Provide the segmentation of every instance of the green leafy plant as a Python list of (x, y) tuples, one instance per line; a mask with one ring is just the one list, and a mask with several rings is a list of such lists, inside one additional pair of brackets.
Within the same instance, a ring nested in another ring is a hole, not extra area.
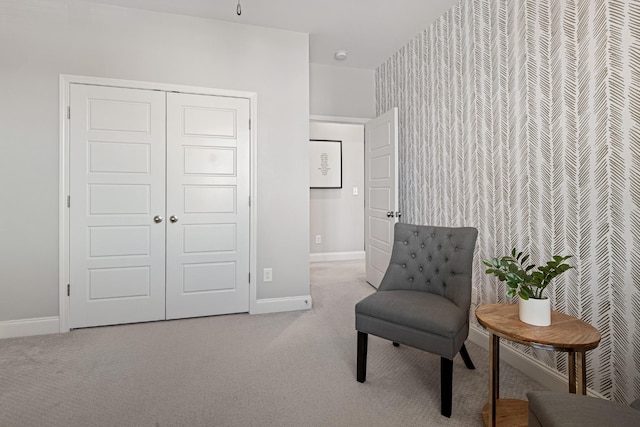
[(506, 282), (508, 288), (507, 295), (511, 297), (518, 295), (526, 301), (530, 298), (537, 299), (544, 299), (543, 292), (553, 279), (573, 267), (564, 262), (572, 256), (553, 256), (553, 259), (547, 262), (546, 265), (537, 266), (533, 264), (527, 264), (529, 257), (522, 252), (517, 252), (515, 248), (511, 251), (511, 256), (504, 256), (500, 258), (494, 258), (490, 260), (483, 259), (483, 262), (488, 268), (485, 273), (494, 275), (501, 281)]

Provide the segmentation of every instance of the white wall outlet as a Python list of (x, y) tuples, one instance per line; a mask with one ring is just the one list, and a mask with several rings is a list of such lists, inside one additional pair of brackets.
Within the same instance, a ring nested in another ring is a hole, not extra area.
[(321, 244), (322, 238), (322, 236), (320, 235), (316, 235), (315, 238), (315, 243), (317, 244)]
[(272, 268), (264, 268), (263, 273), (263, 281), (266, 282), (272, 282), (273, 278), (273, 272)]
[(358, 187), (353, 187), (353, 195), (356, 196), (358, 195), (359, 191)]

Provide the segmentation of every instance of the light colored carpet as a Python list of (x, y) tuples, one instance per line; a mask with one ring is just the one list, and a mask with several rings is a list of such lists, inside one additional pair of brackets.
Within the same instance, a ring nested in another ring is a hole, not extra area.
[[(466, 343), (477, 370), (467, 370), (458, 356), (454, 364), (454, 400), (452, 418), (440, 416), (439, 358), (405, 346), (395, 348), (387, 341), (370, 336), (367, 383), (361, 384), (355, 380), (356, 334), (354, 327), (354, 303), (374, 291), (364, 280), (363, 262), (312, 263), (312, 292), (314, 307), (311, 311), (258, 315), (235, 315), (76, 330), (66, 334), (0, 340), (0, 426), (401, 426), (482, 426), (480, 412), (487, 399), (488, 369), (487, 352), (474, 344)], [(504, 363), (501, 367), (501, 395), (515, 398), (525, 398), (525, 391), (544, 388)]]

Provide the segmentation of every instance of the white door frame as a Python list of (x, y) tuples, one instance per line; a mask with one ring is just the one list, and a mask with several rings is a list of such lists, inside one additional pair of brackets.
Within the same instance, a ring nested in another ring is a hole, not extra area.
[(254, 278), (249, 284), (249, 312), (254, 313), (257, 308), (257, 293), (255, 285), (257, 281), (257, 244), (256, 240), (257, 232), (257, 172), (257, 93), (250, 92), (137, 81), (69, 75), (60, 75), (59, 88), (60, 98), (59, 111), (60, 128), (59, 141), (59, 292), (59, 333), (69, 332), (69, 299), (67, 295), (67, 284), (69, 283), (70, 271), (69, 237), (70, 233), (69, 210), (67, 204), (67, 197), (69, 193), (69, 131), (68, 108), (70, 101), (70, 84), (82, 84), (136, 89), (157, 90), (167, 92), (176, 92), (194, 94), (232, 97), (249, 99), (251, 123), (250, 136), (250, 196), (251, 200), (250, 209), (250, 275)]

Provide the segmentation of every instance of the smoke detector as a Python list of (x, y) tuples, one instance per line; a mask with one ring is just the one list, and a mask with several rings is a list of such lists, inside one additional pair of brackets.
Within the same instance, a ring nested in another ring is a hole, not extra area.
[(342, 61), (346, 59), (347, 59), (348, 54), (347, 51), (343, 50), (339, 50), (335, 52), (334, 56), (336, 60)]

